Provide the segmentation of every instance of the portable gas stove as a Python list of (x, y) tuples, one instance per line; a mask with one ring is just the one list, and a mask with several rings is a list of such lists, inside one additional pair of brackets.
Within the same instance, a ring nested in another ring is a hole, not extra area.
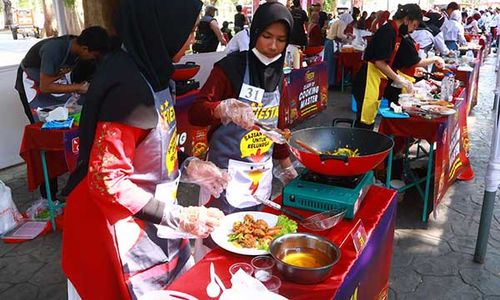
[(337, 177), (318, 174), (306, 169), (303, 173), (290, 182), (283, 190), (283, 204), (287, 206), (297, 208), (318, 212), (327, 211), (333, 209), (348, 209), (344, 218), (353, 219), (359, 207), (370, 187), (374, 182), (374, 175), (372, 170), (362, 175), (351, 177)]

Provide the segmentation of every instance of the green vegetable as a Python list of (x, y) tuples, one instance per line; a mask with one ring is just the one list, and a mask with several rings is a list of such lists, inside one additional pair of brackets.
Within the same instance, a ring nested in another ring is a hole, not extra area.
[(284, 215), (280, 215), (279, 217), (278, 215), (278, 220), (276, 225), (281, 227), (281, 229), (280, 233), (276, 236), (274, 237), (276, 238), (285, 234), (298, 232), (297, 231), (297, 227), (298, 228), (297, 222), (291, 219)]
[(240, 234), (232, 233), (228, 235), (228, 241), (231, 242), (237, 241), (243, 237), (243, 234), (239, 233)]

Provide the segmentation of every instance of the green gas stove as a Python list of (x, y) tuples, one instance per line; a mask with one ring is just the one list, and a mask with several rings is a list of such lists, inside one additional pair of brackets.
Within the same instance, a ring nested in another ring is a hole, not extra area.
[(316, 173), (306, 170), (284, 187), (283, 192), (283, 204), (287, 206), (311, 211), (320, 212), (336, 209), (348, 209), (344, 217), (350, 219), (354, 218), (355, 215), (370, 187), (374, 182), (373, 170), (365, 174), (353, 177), (337, 177), (327, 176)]

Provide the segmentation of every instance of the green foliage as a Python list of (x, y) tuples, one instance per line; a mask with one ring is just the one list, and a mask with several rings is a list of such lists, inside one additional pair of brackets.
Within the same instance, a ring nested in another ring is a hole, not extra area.
[(323, 4), (323, 11), (328, 12), (333, 12), (335, 10), (336, 4), (336, 0), (325, 0)]
[(70, 7), (71, 8), (75, 7), (76, 1), (77, 0), (64, 0), (64, 4), (66, 7)]

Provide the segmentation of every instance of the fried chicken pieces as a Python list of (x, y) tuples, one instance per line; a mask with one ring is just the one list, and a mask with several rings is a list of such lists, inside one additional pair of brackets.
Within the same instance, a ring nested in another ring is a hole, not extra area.
[(234, 242), (240, 246), (244, 248), (260, 248), (264, 246), (269, 244), (275, 236), (279, 234), (281, 230), (280, 226), (269, 227), (266, 221), (260, 219), (256, 220), (252, 216), (247, 214), (244, 218), (243, 222), (238, 221), (233, 224), (232, 232), (230, 235), (230, 241)]

